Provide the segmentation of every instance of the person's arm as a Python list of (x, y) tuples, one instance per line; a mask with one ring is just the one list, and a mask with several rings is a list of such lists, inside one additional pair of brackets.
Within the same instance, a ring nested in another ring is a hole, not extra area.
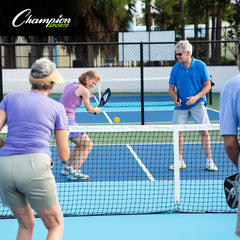
[(236, 135), (223, 135), (224, 144), (225, 148), (225, 150), (229, 158), (238, 169), (238, 159), (240, 151), (240, 148), (237, 137)]
[(68, 144), (68, 133), (66, 129), (56, 129), (55, 132), (56, 141), (58, 156), (62, 162), (66, 162), (69, 158), (70, 154), (70, 150)]
[(84, 87), (81, 87), (77, 89), (76, 94), (78, 96), (82, 96), (83, 100), (85, 106), (87, 111), (91, 113), (98, 113), (102, 110), (101, 109), (100, 107), (96, 107), (94, 108), (91, 106), (90, 99), (91, 96), (89, 90)]
[(181, 100), (180, 97), (178, 102), (178, 98), (175, 91), (175, 85), (169, 85), (169, 93), (172, 99), (174, 100), (175, 106), (179, 107), (181, 104)]
[(192, 105), (193, 104), (200, 98), (207, 94), (211, 89), (211, 82), (210, 80), (205, 82), (204, 81), (204, 86), (202, 90), (197, 94), (194, 96), (187, 97), (188, 100), (186, 104), (188, 105)]
[[(7, 116), (6, 112), (0, 109), (0, 132), (1, 130), (5, 124), (7, 120)], [(4, 144), (4, 138), (3, 140), (0, 136), (0, 149)]]

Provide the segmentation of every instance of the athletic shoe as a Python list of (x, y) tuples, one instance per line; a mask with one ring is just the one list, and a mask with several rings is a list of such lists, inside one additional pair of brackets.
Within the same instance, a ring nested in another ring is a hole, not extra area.
[(207, 160), (206, 163), (206, 164), (205, 168), (210, 171), (218, 171), (218, 169), (216, 165), (214, 163), (212, 159), (211, 160)]
[(68, 175), (68, 179), (71, 180), (86, 180), (90, 177), (87, 175), (85, 175), (81, 173), (81, 170), (71, 170), (69, 174)]
[[(186, 166), (184, 161), (179, 161), (179, 169), (184, 169), (188, 166)], [(169, 169), (170, 170), (174, 170), (174, 164), (170, 166)]]
[(64, 175), (68, 175), (70, 172), (71, 168), (66, 168), (66, 166), (62, 169), (61, 174)]

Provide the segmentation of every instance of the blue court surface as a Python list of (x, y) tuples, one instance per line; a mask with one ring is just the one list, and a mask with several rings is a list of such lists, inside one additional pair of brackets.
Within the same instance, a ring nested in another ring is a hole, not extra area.
[[(157, 214), (93, 216), (65, 217), (65, 227), (63, 240), (73, 239), (96, 240), (144, 240), (148, 239), (165, 240), (234, 240), (239, 238), (234, 234), (236, 223), (236, 213), (213, 214), (207, 213), (183, 213), (167, 212), (174, 210), (174, 178), (173, 171), (167, 170), (173, 159), (173, 144), (131, 144), (132, 153), (127, 144), (95, 144), (93, 149), (81, 169), (83, 173), (89, 174), (90, 178), (84, 182), (74, 181), (69, 181), (66, 176), (61, 175), (61, 170), (65, 164), (54, 158), (55, 165), (52, 169), (56, 179), (59, 194), (60, 204), (67, 198), (71, 200), (68, 206), (63, 206), (63, 213), (67, 215), (75, 214), (84, 215), (86, 210), (88, 216), (90, 210), (94, 208), (95, 204), (102, 207), (100, 214), (111, 214), (111, 208), (117, 209), (120, 213), (126, 209), (141, 209), (142, 203), (146, 204), (151, 210), (155, 208), (166, 213)], [(218, 204), (227, 209), (223, 188), (223, 179), (232, 173), (233, 168), (224, 151), (222, 143), (212, 143), (212, 148), (219, 150), (213, 152), (213, 158), (220, 171), (215, 172), (206, 171), (202, 157), (204, 153), (200, 143), (194, 143), (185, 145), (184, 159), (188, 168), (180, 171), (181, 186), (181, 194), (188, 199), (187, 207), (183, 200), (179, 206), (181, 211), (198, 212), (199, 207), (203, 212), (214, 211), (221, 211), (217, 206)], [(106, 106), (102, 107), (102, 112), (96, 115), (86, 112), (84, 105), (76, 110), (76, 119), (79, 124), (112, 124), (115, 117), (119, 117), (122, 124), (141, 123), (141, 103), (140, 96), (126, 96), (122, 97), (112, 96)], [(171, 123), (174, 106), (173, 102), (169, 96), (146, 96), (144, 99), (145, 123)], [(7, 240), (15, 239), (18, 225), (16, 219), (0, 219), (0, 239)], [(36, 218), (33, 240), (39, 240), (46, 239), (47, 232), (39, 218)], [(211, 121), (219, 121), (219, 115), (217, 111), (208, 108), (209, 117)], [(157, 193), (163, 199), (173, 199), (172, 201), (161, 202), (159, 208), (159, 202), (150, 202), (150, 197), (154, 197)], [(215, 199), (215, 204), (203, 199), (202, 191), (207, 191), (210, 199)], [(121, 198), (121, 204), (112, 195), (117, 192)], [(98, 102), (96, 98), (91, 98), (92, 105), (97, 106)], [(110, 196), (105, 196), (98, 190), (105, 190)], [(51, 152), (56, 156), (56, 147), (52, 146)], [(73, 193), (75, 185), (79, 191), (79, 194)], [(137, 161), (133, 151), (141, 161), (142, 165)], [(78, 204), (76, 209), (71, 210), (73, 204)], [(148, 150), (154, 153), (149, 157)], [(66, 193), (66, 189), (71, 189), (70, 193)], [(216, 196), (222, 195), (216, 202)], [(188, 155), (192, 151), (194, 155)], [(102, 152), (108, 152), (103, 156)], [(126, 185), (128, 190), (126, 195)], [(131, 196), (135, 196), (133, 201)]]
[[(75, 239), (94, 240), (144, 240), (148, 239), (159, 240), (235, 240), (240, 239), (234, 234), (236, 223), (236, 213), (220, 214), (212, 214), (208, 213), (204, 214), (193, 214), (171, 213), (165, 213), (161, 214), (133, 215), (100, 216), (74, 217), (64, 217), (65, 224), (63, 240)], [(16, 219), (0, 219), (0, 239), (5, 240), (11, 240), (16, 239), (17, 229), (18, 225)], [(35, 224), (33, 240), (41, 240), (46, 239), (47, 232), (40, 219), (37, 217)]]
[[(81, 168), (82, 172), (86, 172), (93, 175), (85, 182), (120, 181), (147, 181), (152, 180), (156, 181), (165, 180), (173, 180), (173, 171), (169, 171), (168, 167), (172, 164), (173, 158), (173, 144), (131, 144), (131, 152), (128, 144), (104, 145), (95, 145)], [(223, 143), (212, 143), (211, 145), (212, 149), (217, 149), (216, 151), (212, 151), (212, 157), (218, 167), (219, 171), (207, 171), (205, 168), (205, 161), (203, 161), (204, 152), (200, 143), (194, 143), (192, 144), (185, 144), (183, 157), (187, 166), (187, 169), (181, 171), (181, 180), (222, 180), (233, 173), (233, 166), (231, 162), (228, 158), (225, 152)], [(56, 160), (56, 164), (61, 164), (61, 167), (53, 167), (53, 172), (58, 183), (67, 182), (72, 182), (61, 176), (61, 170), (66, 163), (60, 163), (60, 160)], [(136, 159), (134, 154), (136, 154), (150, 174), (146, 174), (143, 170), (142, 167)], [(56, 156), (56, 147), (51, 148), (52, 153)], [(125, 171), (126, 169), (130, 171)]]
[[(81, 107), (76, 109), (75, 115), (77, 123), (82, 124), (105, 124), (114, 123), (114, 117), (120, 117), (120, 123), (125, 124), (141, 123), (141, 96), (111, 96), (111, 97), (104, 107), (102, 107), (102, 111), (96, 115), (87, 112), (83, 103)], [(144, 123), (169, 123), (172, 121), (172, 117), (174, 108), (174, 103), (170, 96), (161, 96), (155, 95), (151, 96), (144, 96)], [(219, 112), (210, 108), (207, 108), (208, 113), (210, 121), (219, 121)], [(98, 99), (95, 97), (91, 99), (91, 103), (94, 108), (98, 105)], [(54, 99), (59, 100), (59, 97)]]
[[(96, 210), (93, 203), (101, 203), (101, 208), (100, 213), (111, 214), (112, 209), (115, 214), (124, 213), (128, 208), (128, 213), (146, 213), (154, 211), (159, 212), (172, 211), (176, 209), (174, 202), (174, 172), (168, 169), (173, 160), (173, 146), (170, 144), (149, 144), (145, 145), (137, 144), (131, 144), (131, 148), (134, 152), (129, 151), (129, 145), (125, 144), (120, 144), (116, 145), (94, 145), (93, 149), (81, 168), (82, 172), (89, 175), (90, 179), (83, 181), (69, 181), (66, 176), (61, 175), (61, 170), (65, 164), (56, 160), (57, 165), (52, 169), (58, 184), (58, 191), (60, 196), (63, 201), (66, 196), (65, 190), (70, 188), (69, 197), (74, 191), (74, 187), (80, 188), (79, 195), (71, 198), (72, 203), (76, 204), (80, 199), (79, 208), (74, 210), (66, 208), (63, 209), (64, 214), (71, 214), (88, 215), (92, 213), (94, 216)], [(182, 202), (179, 204), (178, 209), (185, 212), (218, 212), (231, 211), (227, 205), (224, 195), (223, 182), (226, 177), (233, 174), (234, 168), (224, 151), (223, 143), (212, 143), (212, 148), (218, 150), (212, 152), (212, 156), (219, 170), (217, 171), (208, 171), (205, 169), (204, 152), (200, 143), (195, 143), (191, 144), (186, 144), (183, 156), (188, 167), (180, 171)], [(155, 196), (161, 196), (162, 202), (154, 201)], [(147, 208), (142, 209), (141, 204), (147, 204)], [(121, 196), (121, 204), (118, 204), (118, 196)], [(117, 195), (115, 199), (113, 196), (117, 188)], [(130, 196), (136, 196), (133, 202)], [(149, 152), (154, 153), (150, 157)], [(52, 149), (53, 153), (57, 149)], [(134, 156), (138, 156), (137, 160)], [(126, 193), (126, 186), (128, 190)], [(165, 201), (162, 199), (169, 199)]]

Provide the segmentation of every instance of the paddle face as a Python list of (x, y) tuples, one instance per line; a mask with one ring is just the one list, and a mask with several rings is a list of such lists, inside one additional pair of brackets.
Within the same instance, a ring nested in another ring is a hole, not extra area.
[[(106, 89), (100, 100), (98, 107), (101, 107), (105, 105), (109, 99), (111, 95), (111, 91), (109, 87), (108, 89)], [(96, 115), (96, 113), (93, 114)]]
[(107, 90), (106, 88), (106, 90), (102, 96), (100, 100), (98, 108), (99, 107), (101, 107), (105, 105), (109, 99), (111, 95), (111, 91), (109, 87)]
[(238, 189), (239, 183), (239, 172), (228, 177), (224, 180), (224, 189), (227, 203), (230, 208), (234, 209), (238, 207), (238, 199), (239, 193)]

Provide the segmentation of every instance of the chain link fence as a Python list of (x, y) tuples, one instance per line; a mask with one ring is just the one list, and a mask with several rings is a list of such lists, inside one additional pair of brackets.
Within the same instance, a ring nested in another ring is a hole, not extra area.
[[(100, 74), (101, 80), (91, 91), (95, 96), (92, 100), (93, 104), (97, 103), (102, 93), (109, 87), (112, 91), (112, 98), (107, 105), (103, 108), (103, 112), (117, 112), (125, 119), (125, 123), (139, 123), (143, 124), (154, 123), (167, 123), (171, 122), (171, 112), (173, 108), (173, 102), (168, 93), (168, 81), (172, 67), (176, 62), (174, 48), (175, 42), (137, 42), (133, 43), (42, 43), (30, 44), (26, 43), (18, 44), (0, 44), (0, 52), (1, 60), (0, 62), (1, 98), (8, 93), (16, 91), (30, 91), (30, 85), (28, 80), (31, 64), (38, 58), (45, 57), (50, 59), (55, 62), (66, 83), (62, 85), (60, 84), (56, 86), (50, 96), (59, 100), (66, 84), (74, 81), (78, 81), (78, 77), (84, 72), (90, 70), (95, 70)], [(217, 112), (219, 108), (219, 95), (222, 85), (238, 72), (234, 55), (237, 41), (207, 41), (193, 42), (193, 56), (204, 61), (207, 65), (214, 84), (210, 94), (208, 94), (208, 107)], [(104, 123), (110, 123), (99, 120), (81, 122), (81, 116), (80, 112), (76, 118), (79, 124)], [(93, 119), (88, 113), (85, 118)], [(219, 121), (215, 117), (212, 122)], [(84, 113), (84, 109), (78, 111)], [(154, 118), (150, 117), (154, 114)]]

